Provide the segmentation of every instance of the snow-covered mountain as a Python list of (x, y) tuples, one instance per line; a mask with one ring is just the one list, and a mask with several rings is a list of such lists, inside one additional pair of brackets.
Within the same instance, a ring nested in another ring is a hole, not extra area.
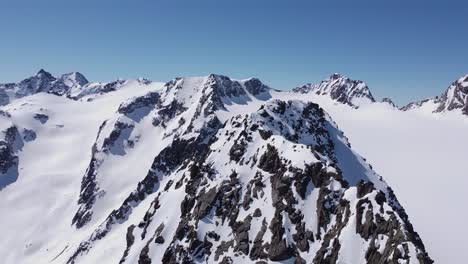
[[(291, 89), (293, 93), (312, 96), (315, 101), (321, 101), (321, 97), (329, 99), (337, 103), (348, 105), (357, 108), (374, 103), (381, 103), (376, 101), (367, 85), (362, 81), (354, 80), (336, 73), (318, 84), (313, 84), (309, 83), (305, 85)], [(468, 116), (468, 75), (465, 75), (452, 83), (442, 95), (410, 103), (398, 109), (404, 111), (419, 111), (427, 113), (441, 113), (455, 111)], [(397, 109), (397, 105), (389, 98), (383, 98), (381, 102), (382, 103)]]
[[(128, 81), (120, 80), (108, 83), (90, 83), (81, 73), (77, 72), (68, 73), (57, 77), (42, 69), (35, 75), (23, 80), (18, 83), (14, 83), (0, 84), (0, 105), (5, 105), (19, 98), (43, 92), (64, 96), (76, 100), (86, 97), (91, 100), (92, 95), (102, 94), (119, 89), (123, 85)], [(142, 82), (149, 82), (146, 80), (138, 80)]]
[(410, 103), (402, 108), (403, 111), (416, 110), (422, 110), (436, 113), (440, 113), (450, 111), (458, 111), (465, 115), (468, 115), (468, 75), (465, 75), (452, 83), (442, 95), (420, 101)]
[[(139, 80), (100, 84), (89, 83), (81, 74), (70, 74), (57, 78), (41, 70), (37, 75), (17, 84), (4, 86), (0, 89), (8, 93), (8, 102), (1, 107), (2, 119), (0, 178), (0, 213), (0, 228), (3, 237), (0, 241), (0, 255), (5, 263), (318, 263), (432, 263), (423, 243), (393, 191), (362, 157), (357, 154), (330, 115), (305, 94), (275, 91), (257, 79), (237, 80), (214, 74), (205, 77), (177, 78), (165, 84)], [(354, 87), (345, 99), (330, 97), (347, 103), (343, 107), (358, 106), (358, 102), (374, 100), (364, 84), (342, 79), (341, 87)], [(320, 91), (338, 91), (345, 88), (333, 88), (324, 84)]]
[(367, 104), (375, 102), (375, 100), (370, 91), (368, 87), (363, 81), (357, 80), (352, 80), (347, 77), (343, 76), (339, 74), (335, 73), (325, 80), (318, 84), (307, 84), (293, 89), (293, 92), (298, 93), (304, 94), (309, 93), (313, 93), (319, 95), (330, 97), (331, 99), (341, 103), (356, 107)]

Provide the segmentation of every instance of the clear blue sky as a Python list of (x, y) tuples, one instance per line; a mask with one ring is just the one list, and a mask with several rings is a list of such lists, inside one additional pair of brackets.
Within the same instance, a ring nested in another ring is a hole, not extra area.
[(145, 77), (154, 80), (166, 81), (176, 76), (200, 76), (214, 72), (238, 78), (258, 77), (275, 88), (286, 89), (309, 82), (318, 82), (335, 72), (366, 81), (377, 98), (390, 97), (400, 104), (413, 100), (440, 94), (453, 80), (468, 72), (468, 4), (461, 1), (293, 1), (239, 1), (203, 1), (111, 0), (49, 1), (0, 0), (0, 82), (18, 81), (43, 68), (55, 74), (78, 70), (93, 81), (108, 81), (120, 78)]

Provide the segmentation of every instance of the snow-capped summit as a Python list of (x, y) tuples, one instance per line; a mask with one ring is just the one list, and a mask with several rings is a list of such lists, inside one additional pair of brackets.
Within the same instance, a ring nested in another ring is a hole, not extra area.
[(70, 89), (73, 81), (73, 76), (76, 76), (75, 83), (78, 84), (83, 83), (83, 79), (86, 80), (80, 73), (79, 75), (73, 74), (65, 75), (59, 78), (55, 77), (50, 73), (41, 68), (35, 75), (30, 77), (23, 80), (18, 83), (0, 84), (0, 95), (2, 98), (2, 105), (10, 102), (16, 99), (26, 96), (42, 92), (51, 93), (59, 95), (63, 95), (67, 93)]
[(85, 76), (78, 72), (73, 72), (65, 74), (64, 74), (59, 77), (60, 80), (69, 87), (79, 87), (84, 86), (89, 83)]
[(47, 92), (53, 85), (53, 84), (57, 79), (51, 74), (43, 69), (40, 69), (36, 75), (26, 79), (22, 81), (18, 84), (19, 88), (17, 92), (18, 95), (27, 95), (36, 93), (41, 92)]
[(452, 111), (460, 111), (463, 115), (468, 115), (468, 74), (467, 74), (453, 82), (442, 95), (410, 103), (400, 109), (404, 111), (419, 109), (427, 110), (436, 113), (440, 113)]
[(269, 92), (271, 88), (262, 83), (258, 78), (252, 78), (244, 80), (234, 80), (229, 77), (223, 75), (215, 74), (210, 74), (207, 78), (207, 82), (213, 87), (220, 96), (226, 96), (230, 97), (250, 94), (254, 96)]
[(245, 105), (249, 102), (259, 101), (263, 101), (271, 98), (271, 89), (259, 80), (254, 78), (243, 80), (235, 80), (223, 75), (211, 74), (209, 76), (201, 77), (179, 77), (167, 83), (163, 92), (166, 98), (174, 98), (178, 103), (187, 107), (194, 105), (198, 105), (209, 104), (213, 110), (225, 110), (240, 105)]
[(368, 87), (363, 81), (357, 80), (352, 80), (348, 78), (337, 73), (331, 75), (328, 79), (324, 80), (319, 84), (307, 84), (303, 86), (299, 87), (293, 89), (293, 92), (300, 93), (313, 93), (320, 95), (328, 96), (332, 99), (336, 101), (341, 103), (350, 105), (354, 107), (358, 107), (361, 105), (376, 102), (370, 91)]

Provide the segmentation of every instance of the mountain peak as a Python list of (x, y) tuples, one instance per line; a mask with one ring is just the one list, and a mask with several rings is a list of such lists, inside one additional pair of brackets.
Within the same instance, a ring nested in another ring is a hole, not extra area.
[(50, 88), (52, 84), (52, 83), (56, 81), (56, 79), (52, 74), (48, 72), (43, 69), (40, 69), (37, 73), (37, 74), (33, 76), (23, 80), (18, 84), (19, 88), (17, 92), (16, 92), (19, 97), (36, 93), (43, 92), (47, 92)]
[(349, 105), (354, 107), (358, 107), (361, 105), (376, 102), (370, 91), (366, 83), (360, 80), (352, 80), (338, 73), (333, 73), (328, 79), (324, 80), (319, 84), (307, 84), (293, 89), (293, 92), (304, 93), (313, 93), (317, 95), (321, 95), (328, 96), (332, 99), (341, 103)]
[(81, 86), (83, 86), (89, 83), (89, 82), (84, 75), (79, 72), (70, 72), (72, 73), (63, 74), (59, 79), (65, 84), (70, 87)]
[(463, 114), (468, 115), (468, 75), (464, 75), (451, 84), (444, 93), (436, 100), (439, 104), (437, 108), (434, 112), (438, 112), (451, 111), (457, 109), (461, 109)]
[(52, 74), (48, 72), (43, 69), (41, 69), (37, 72), (36, 76), (43, 76), (52, 77)]
[(42, 74), (44, 74), (48, 72), (46, 71), (45, 70), (41, 68), (38, 72), (37, 75)]
[(177, 93), (181, 95), (193, 94), (199, 92), (207, 93), (212, 91), (214, 96), (219, 99), (224, 98), (224, 100), (230, 100), (227, 98), (233, 98), (247, 96), (248, 98), (248, 93), (254, 96), (254, 97), (263, 96), (263, 94), (268, 94), (271, 88), (264, 84), (258, 78), (252, 78), (244, 80), (236, 80), (224, 75), (216, 74), (211, 74), (205, 77), (179, 77), (167, 83), (166, 82), (167, 92), (174, 89), (178, 91)]
[(342, 78), (347, 78), (347, 77), (339, 73), (335, 73), (333, 74), (328, 78), (334, 80)]

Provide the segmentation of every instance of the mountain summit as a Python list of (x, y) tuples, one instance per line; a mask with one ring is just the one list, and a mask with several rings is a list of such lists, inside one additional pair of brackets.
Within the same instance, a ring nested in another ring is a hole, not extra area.
[(463, 114), (468, 115), (468, 75), (465, 75), (457, 80), (451, 84), (446, 91), (437, 101), (438, 105), (436, 110), (435, 108), (435, 112), (451, 111), (456, 109), (460, 109)]
[(355, 107), (359, 107), (361, 105), (376, 102), (370, 91), (368, 87), (363, 81), (357, 80), (352, 80), (348, 78), (337, 73), (331, 75), (328, 79), (324, 80), (319, 84), (307, 84), (293, 89), (293, 92), (300, 93), (313, 93), (318, 95), (322, 95), (329, 96), (332, 100)]

